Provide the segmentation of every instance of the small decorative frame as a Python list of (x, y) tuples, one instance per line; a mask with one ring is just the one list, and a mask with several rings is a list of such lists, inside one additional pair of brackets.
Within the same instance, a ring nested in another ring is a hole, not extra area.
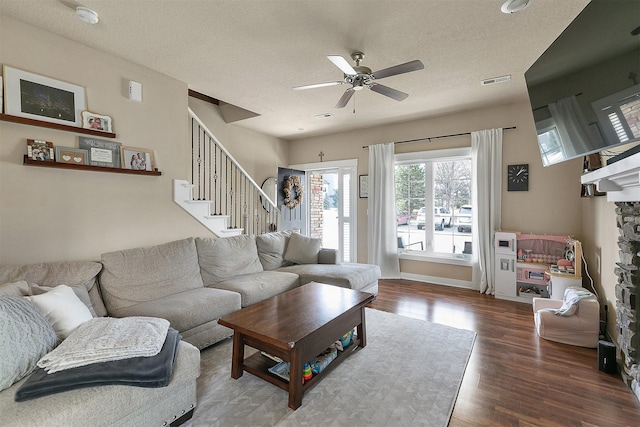
[(29, 159), (40, 161), (48, 161), (52, 162), (55, 159), (53, 143), (41, 140), (27, 139), (27, 155)]
[(89, 151), (85, 149), (73, 148), (69, 147), (65, 147), (55, 146), (55, 157), (57, 162), (66, 164), (87, 165), (89, 162)]
[(82, 123), (81, 113), (86, 107), (85, 89), (80, 86), (32, 73), (4, 65), (3, 69), (5, 108), (4, 113), (11, 115), (48, 122), (81, 127)]
[(111, 116), (101, 115), (87, 111), (82, 111), (82, 127), (88, 129), (110, 133), (114, 132), (113, 131), (112, 120)]
[(86, 137), (79, 137), (79, 148), (88, 150), (89, 154), (89, 164), (93, 166), (98, 166), (116, 168), (120, 168), (121, 162), (120, 151), (121, 143), (112, 141)]
[(359, 178), (359, 198), (368, 198), (369, 192), (368, 179), (368, 175), (360, 175)]
[(121, 152), (121, 160), (122, 168), (127, 169), (153, 171), (155, 166), (154, 154), (152, 150), (134, 147), (122, 147)]

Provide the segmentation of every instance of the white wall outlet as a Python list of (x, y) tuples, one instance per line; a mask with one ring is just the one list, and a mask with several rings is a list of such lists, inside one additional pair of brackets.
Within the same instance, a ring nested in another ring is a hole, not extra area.
[(129, 81), (129, 99), (133, 101), (140, 102), (142, 102), (142, 87), (141, 83), (133, 81)]

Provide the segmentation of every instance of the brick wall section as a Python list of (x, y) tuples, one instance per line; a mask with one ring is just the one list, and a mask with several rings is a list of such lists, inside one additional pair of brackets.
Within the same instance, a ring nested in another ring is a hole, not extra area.
[(310, 236), (316, 238), (323, 238), (323, 216), (324, 204), (323, 181), (323, 175), (310, 175)]
[(640, 137), (640, 100), (628, 103), (620, 109), (621, 110), (632, 132), (635, 137)]
[(616, 203), (617, 223), (619, 230), (618, 242), (620, 261), (615, 269), (615, 274), (619, 277), (616, 286), (616, 325), (618, 329), (618, 345), (622, 359), (621, 375), (626, 384), (630, 387), (640, 401), (640, 322), (637, 304), (640, 291), (640, 202), (633, 202), (629, 203)]

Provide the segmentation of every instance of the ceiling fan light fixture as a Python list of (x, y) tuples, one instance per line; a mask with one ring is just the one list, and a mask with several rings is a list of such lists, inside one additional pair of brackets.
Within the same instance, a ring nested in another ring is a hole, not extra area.
[(506, 0), (501, 7), (501, 11), (506, 14), (516, 13), (526, 8), (529, 4), (531, 0)]
[(96, 24), (99, 22), (99, 18), (98, 13), (88, 8), (79, 5), (76, 9), (76, 14), (79, 19), (84, 22), (90, 24)]

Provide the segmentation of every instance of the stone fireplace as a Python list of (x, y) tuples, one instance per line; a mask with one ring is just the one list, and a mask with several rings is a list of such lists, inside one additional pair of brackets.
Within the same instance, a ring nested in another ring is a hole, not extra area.
[(619, 230), (618, 246), (620, 259), (615, 270), (618, 280), (616, 287), (616, 326), (618, 330), (618, 345), (622, 359), (621, 375), (626, 384), (632, 389), (636, 396), (640, 401), (640, 319), (637, 305), (640, 301), (640, 202), (616, 202), (617, 223)]
[(616, 263), (615, 272), (618, 278), (615, 288), (616, 302), (616, 326), (618, 334), (617, 343), (621, 358), (621, 375), (624, 381), (632, 390), (636, 397), (640, 400), (640, 315), (639, 311), (640, 299), (640, 154), (636, 149), (629, 150), (629, 155), (609, 165), (582, 175), (580, 183), (595, 185), (598, 192), (607, 192), (607, 200), (616, 204), (617, 225), (619, 232), (618, 240), (619, 254), (619, 262)]

